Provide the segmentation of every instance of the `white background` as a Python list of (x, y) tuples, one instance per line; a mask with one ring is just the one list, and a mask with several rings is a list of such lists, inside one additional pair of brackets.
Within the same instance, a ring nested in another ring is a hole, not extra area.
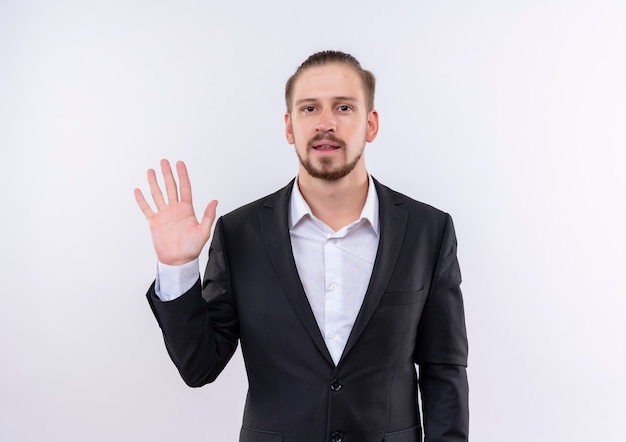
[(110, 0), (106, 2), (0, 0), (0, 144), (1, 150), (0, 441), (236, 441), (247, 384), (239, 353), (216, 383), (197, 390), (185, 386), (168, 358), (144, 294), (154, 275), (155, 263), (146, 223), (131, 194), (134, 187), (146, 188), (144, 172), (162, 157), (187, 161), (199, 211), (212, 198), (220, 199), (220, 214), (283, 186), (296, 172), (296, 158), (283, 135), (283, 85), (288, 77), (311, 52), (329, 48), (349, 51), (378, 76), (379, 138), (367, 148), (368, 169), (385, 184), (453, 214), (457, 231), (470, 342), (471, 438), (475, 442), (560, 441), (626, 441), (625, 263), (626, 223), (624, 152), (626, 145), (626, 3), (618, 0), (444, 1), (285, 1), (262, 2)]

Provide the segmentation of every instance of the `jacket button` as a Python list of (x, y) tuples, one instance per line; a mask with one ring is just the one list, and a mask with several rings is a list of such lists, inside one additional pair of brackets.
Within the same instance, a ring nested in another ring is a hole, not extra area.
[(337, 391), (341, 390), (342, 386), (342, 382), (341, 381), (337, 379), (333, 379), (330, 384), (330, 387), (332, 391)]
[(333, 442), (343, 442), (344, 440), (344, 434), (340, 432), (334, 432), (331, 436), (330, 441)]

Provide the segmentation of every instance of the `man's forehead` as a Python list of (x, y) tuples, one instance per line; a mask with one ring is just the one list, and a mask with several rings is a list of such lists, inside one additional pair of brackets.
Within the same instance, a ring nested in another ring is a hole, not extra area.
[(356, 70), (348, 65), (334, 63), (325, 65), (310, 67), (301, 72), (294, 85), (294, 94), (293, 98), (297, 101), (314, 98), (327, 95), (341, 97), (349, 97), (353, 99), (359, 99), (364, 98), (362, 80)]

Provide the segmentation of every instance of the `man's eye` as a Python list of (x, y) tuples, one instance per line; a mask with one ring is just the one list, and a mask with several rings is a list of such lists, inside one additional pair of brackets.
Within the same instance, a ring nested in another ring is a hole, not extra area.
[(338, 110), (342, 112), (346, 112), (352, 109), (351, 108), (349, 105), (340, 105), (338, 108)]
[(307, 106), (303, 108), (303, 112), (307, 113), (312, 112), (316, 109), (315, 108), (314, 106)]

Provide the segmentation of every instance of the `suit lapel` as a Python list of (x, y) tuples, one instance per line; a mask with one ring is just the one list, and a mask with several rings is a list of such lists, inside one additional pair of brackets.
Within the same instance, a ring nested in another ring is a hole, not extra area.
[(260, 214), (260, 222), (264, 241), (271, 261), (278, 279), (289, 301), (304, 327), (319, 350), (330, 363), (334, 364), (326, 346), (305, 293), (297, 271), (293, 255), (288, 227), (289, 200), (294, 181), (267, 199)]
[(407, 212), (399, 207), (404, 201), (394, 194), (386, 187), (381, 185), (378, 181), (374, 180), (379, 200), (380, 239), (377, 253), (367, 291), (361, 308), (358, 315), (341, 358), (340, 363), (355, 344), (371, 318), (378, 305), (391, 276), (396, 264), (404, 236), (407, 222)]

